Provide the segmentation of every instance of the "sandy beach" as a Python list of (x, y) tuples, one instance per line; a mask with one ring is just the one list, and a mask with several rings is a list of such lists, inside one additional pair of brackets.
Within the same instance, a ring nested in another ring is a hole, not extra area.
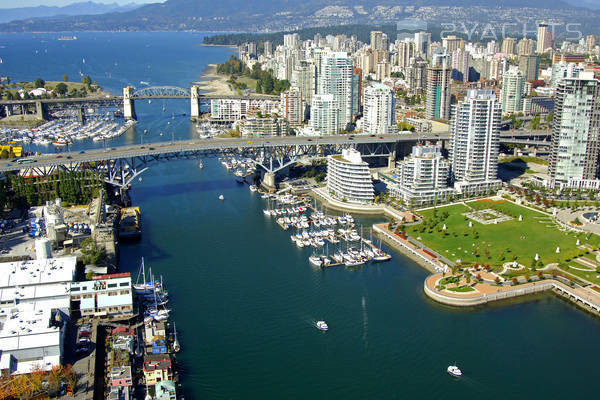
[(227, 81), (228, 77), (224, 75), (221, 75), (216, 72), (216, 64), (210, 64), (202, 76), (200, 82), (198, 82), (198, 85), (201, 90), (206, 91), (208, 95), (236, 95), (237, 93), (231, 86)]

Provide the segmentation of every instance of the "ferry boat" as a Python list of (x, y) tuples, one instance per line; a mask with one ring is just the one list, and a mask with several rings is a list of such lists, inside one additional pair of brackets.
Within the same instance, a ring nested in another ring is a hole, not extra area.
[(57, 39), (60, 41), (70, 41), (77, 40), (77, 36), (62, 36)]
[(141, 235), (141, 213), (139, 207), (130, 207), (121, 209), (120, 215), (119, 230), (119, 239), (126, 240), (136, 240), (140, 239)]
[(450, 375), (456, 377), (460, 377), (462, 376), (462, 372), (457, 366), (453, 365), (449, 366), (448, 365), (447, 371)]
[(328, 326), (326, 322), (324, 321), (317, 321), (316, 326), (319, 330), (326, 331), (328, 330)]

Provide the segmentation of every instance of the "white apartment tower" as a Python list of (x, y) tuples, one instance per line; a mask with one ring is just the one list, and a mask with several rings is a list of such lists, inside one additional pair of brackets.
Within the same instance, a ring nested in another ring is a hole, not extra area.
[(499, 134), (501, 118), (501, 107), (497, 100), (493, 90), (469, 90), (465, 99), (454, 106), (451, 124), (450, 153), (451, 175), (455, 189), (458, 193), (471, 194), (482, 194), (500, 186), (501, 182), (497, 177), (499, 142)]
[(363, 112), (362, 125), (364, 131), (378, 136), (392, 134), (396, 131), (395, 118), (395, 97), (390, 87), (382, 84), (376, 84), (365, 88), (363, 100)]
[(329, 94), (330, 95), (314, 95), (312, 101), (310, 113), (310, 125), (315, 132), (321, 135), (332, 135), (337, 134), (341, 131), (340, 118), (340, 114), (337, 102), (335, 100), (333, 95)]
[(449, 164), (443, 157), (439, 147), (433, 145), (413, 146), (411, 155), (400, 162), (397, 168), (398, 184), (390, 186), (390, 191), (393, 196), (400, 198), (408, 205), (413, 205), (417, 206), (422, 205), (448, 201), (454, 189), (448, 187), (449, 169)]
[(523, 111), (524, 87), (525, 82), (523, 78), (523, 75), (519, 69), (515, 67), (513, 67), (503, 74), (502, 101), (502, 113), (515, 113)]
[(345, 52), (335, 52), (327, 55), (321, 60), (321, 73), (318, 79), (319, 94), (328, 94), (332, 95), (339, 111), (340, 125), (345, 129), (346, 125), (352, 122), (353, 106), (353, 80), (354, 70), (352, 61)]
[(549, 164), (549, 173), (554, 186), (587, 189), (596, 189), (600, 187), (598, 179), (598, 160), (600, 145), (600, 82), (594, 78), (592, 72), (585, 72), (580, 74), (579, 78), (570, 78), (562, 79), (557, 85), (555, 103), (551, 153)]
[(341, 200), (351, 203), (371, 203), (374, 198), (374, 190), (371, 178), (368, 164), (362, 160), (360, 152), (354, 149), (343, 149), (341, 155), (332, 155), (328, 156), (327, 173), (327, 189), (328, 193)]

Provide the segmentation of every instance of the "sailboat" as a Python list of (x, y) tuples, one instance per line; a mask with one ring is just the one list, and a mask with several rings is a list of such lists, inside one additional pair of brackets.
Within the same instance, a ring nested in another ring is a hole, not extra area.
[(173, 349), (175, 352), (179, 352), (181, 348), (177, 337), (177, 333), (175, 323), (174, 324), (174, 336), (173, 345)]

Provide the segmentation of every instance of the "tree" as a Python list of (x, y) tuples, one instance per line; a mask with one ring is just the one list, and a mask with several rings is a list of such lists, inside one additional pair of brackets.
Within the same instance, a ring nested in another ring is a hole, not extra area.
[(68, 86), (64, 83), (62, 82), (57, 84), (55, 90), (58, 94), (63, 95), (65, 95), (68, 91)]
[(106, 251), (104, 247), (98, 245), (96, 241), (90, 238), (86, 238), (81, 244), (81, 252), (83, 256), (82, 260), (84, 264), (89, 264), (98, 265), (105, 261), (106, 257)]
[(468, 270), (466, 271), (465, 272), (466, 283), (469, 284), (471, 283), (471, 275), (469, 271)]
[(37, 78), (34, 83), (35, 87), (37, 88), (41, 88), (45, 86), (45, 81), (41, 78)]
[(69, 75), (65, 74), (63, 76), (63, 82), (68, 82), (69, 80), (68, 76)]

